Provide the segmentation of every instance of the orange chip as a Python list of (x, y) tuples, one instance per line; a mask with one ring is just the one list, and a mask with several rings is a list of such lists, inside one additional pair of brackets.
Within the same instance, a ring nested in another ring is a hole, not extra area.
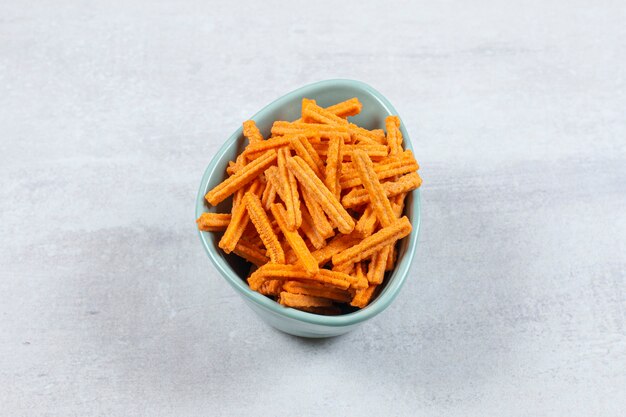
[(231, 214), (227, 213), (202, 213), (200, 217), (196, 221), (199, 230), (204, 231), (218, 232), (226, 230), (227, 227), (230, 222), (231, 218)]
[(402, 141), (403, 139), (402, 134), (399, 128), (400, 126), (400, 120), (398, 116), (388, 116), (385, 121), (387, 132), (387, 142), (389, 147), (389, 151), (391, 155), (397, 154), (402, 152)]
[(264, 139), (256, 124), (253, 120), (248, 120), (243, 123), (243, 134), (249, 141), (250, 144), (255, 143), (262, 142)]
[[(422, 181), (417, 172), (412, 172), (401, 177), (394, 181), (389, 181), (381, 184), (385, 194), (389, 198), (411, 191), (419, 187)], [(342, 203), (345, 208), (353, 208), (370, 202), (369, 192), (365, 189), (360, 189), (354, 188), (342, 198)]]
[(271, 261), (275, 263), (285, 263), (285, 258), (283, 250), (277, 237), (273, 230), (270, 222), (258, 196), (248, 191), (243, 198), (243, 202), (246, 207), (251, 220), (258, 232), (263, 242), (269, 253)]
[(310, 213), (306, 207), (301, 207), (302, 221), (301, 228), (303, 232), (307, 237), (315, 249), (319, 249), (323, 247), (326, 243), (325, 238), (321, 230), (317, 226), (314, 219), (312, 218)]
[(271, 131), (273, 135), (286, 137), (300, 134), (310, 138), (315, 137), (329, 139), (333, 136), (341, 136), (345, 141), (350, 142), (351, 138), (350, 132), (347, 126), (343, 125), (330, 125), (322, 124), (297, 122), (291, 123), (284, 121), (276, 121), (273, 125)]
[[(324, 240), (334, 236), (333, 228), (320, 205), (310, 194), (304, 187), (301, 194), (307, 210), (312, 220), (308, 223), (313, 226), (318, 230), (320, 235)], [(317, 247), (318, 248), (322, 246)]]
[(278, 151), (278, 172), (280, 181), (282, 184), (284, 192), (284, 201), (287, 211), (287, 217), (286, 219), (288, 227), (292, 230), (299, 228), (302, 222), (302, 217), (300, 209), (300, 201), (296, 179), (287, 167), (286, 162), (289, 157), (290, 159), (290, 151), (286, 148), (280, 148)]
[(309, 102), (303, 103), (302, 114), (302, 118), (304, 122), (315, 122), (319, 123), (328, 124), (348, 125), (348, 121), (319, 106), (316, 105), (315, 102), (307, 101)]
[(394, 243), (399, 239), (403, 238), (411, 232), (412, 228), (406, 215), (389, 226), (381, 229), (370, 236), (365, 238), (359, 243), (337, 254), (332, 257), (333, 264), (336, 265), (352, 262), (357, 262), (369, 257), (386, 246)]
[(287, 163), (287, 167), (295, 176), (303, 187), (318, 201), (333, 223), (335, 223), (342, 233), (347, 234), (353, 230), (355, 225), (354, 221), (337, 199), (328, 189), (314, 173), (311, 169), (299, 156), (288, 158)]
[(367, 274), (367, 280), (372, 284), (381, 284), (383, 281), (387, 260), (392, 246), (386, 246), (379, 251), (373, 254), (372, 257)]
[(279, 294), (278, 302), (283, 305), (289, 307), (298, 308), (321, 307), (333, 307), (333, 302), (329, 299), (302, 294), (295, 294), (288, 292), (284, 291)]
[(355, 278), (337, 272), (320, 269), (318, 273), (313, 275), (309, 274), (302, 266), (296, 265), (284, 265), (272, 263), (267, 263), (253, 272), (247, 280), (252, 290), (257, 290), (261, 283), (269, 279), (293, 280), (304, 281), (314, 281), (330, 285), (342, 289), (348, 289), (355, 280)]
[(245, 239), (240, 239), (237, 243), (233, 251), (234, 253), (252, 263), (258, 266), (262, 266), (271, 260), (258, 248), (258, 247), (251, 243), (244, 240)]
[(387, 197), (384, 190), (377, 177), (370, 159), (363, 151), (358, 150), (353, 153), (353, 163), (365, 188), (369, 195), (372, 207), (380, 223), (383, 227), (387, 227), (395, 220), (395, 216), (388, 198)]
[[(350, 116), (354, 116), (360, 113), (362, 105), (356, 97), (325, 108), (326, 110), (335, 115), (339, 117), (345, 118)], [(310, 100), (306, 98), (302, 100), (303, 109), (307, 102), (315, 103), (315, 100)], [(299, 122), (303, 119), (299, 119), (294, 122)]]
[(215, 187), (205, 195), (205, 198), (210, 204), (215, 206), (239, 189), (255, 179), (255, 178), (275, 161), (277, 157), (276, 151), (271, 151), (245, 166), (239, 171)]
[(281, 204), (273, 204), (271, 210), (286, 240), (295, 253), (300, 262), (310, 274), (315, 274), (320, 270), (315, 259), (311, 254), (304, 241), (298, 232), (292, 230), (288, 227), (286, 218), (287, 214), (284, 208)]
[(291, 138), (291, 147), (295, 150), (296, 154), (302, 158), (319, 178), (323, 178), (322, 171), (324, 166), (323, 162), (304, 135), (296, 135)]
[(375, 212), (371, 205), (368, 205), (356, 224), (354, 231), (354, 234), (363, 238), (370, 236), (374, 231), (378, 223), (378, 220)]
[(355, 244), (360, 240), (358, 237), (351, 235), (342, 235), (336, 237), (330, 241), (327, 245), (317, 250), (312, 253), (313, 257), (318, 261), (318, 265), (322, 266), (330, 261), (332, 257), (336, 254), (341, 252), (349, 248)]
[[(218, 245), (226, 253), (231, 253), (235, 248), (239, 240), (244, 232), (249, 221), (248, 213), (244, 204), (240, 204), (232, 211), (231, 220), (227, 228)], [(260, 193), (261, 183), (257, 181), (255, 181), (250, 188), (249, 192), (256, 193)]]
[[(376, 173), (379, 181), (399, 175), (402, 175), (419, 170), (419, 166), (413, 157), (411, 151), (406, 151), (398, 157), (390, 158), (388, 161), (381, 161), (374, 166), (374, 170)], [(357, 186), (362, 184), (359, 176), (355, 169), (342, 174), (341, 180), (340, 180), (342, 189), (345, 189)]]
[(262, 201), (263, 208), (267, 211), (269, 211), (271, 207), (271, 206), (275, 201), (277, 193), (276, 189), (272, 183), (268, 182), (263, 192), (261, 201)]
[(369, 287), (362, 290), (358, 290), (350, 304), (355, 307), (362, 308), (366, 307), (370, 302), (376, 289), (379, 286), (376, 284), (370, 284)]
[(262, 294), (269, 296), (277, 296), (281, 293), (282, 289), (283, 281), (281, 280), (268, 280), (263, 282), (260, 286), (257, 291)]
[(301, 294), (314, 296), (333, 300), (339, 302), (349, 303), (353, 296), (347, 291), (321, 285), (316, 283), (310, 282), (307, 283), (295, 281), (286, 281), (282, 286), (283, 290), (295, 294)]
[(343, 159), (343, 154), (342, 149), (344, 145), (342, 139), (336, 136), (332, 136), (328, 149), (327, 162), (326, 166), (324, 183), (332, 194), (339, 200), (341, 195), (341, 189), (339, 181), (341, 173), (341, 162)]

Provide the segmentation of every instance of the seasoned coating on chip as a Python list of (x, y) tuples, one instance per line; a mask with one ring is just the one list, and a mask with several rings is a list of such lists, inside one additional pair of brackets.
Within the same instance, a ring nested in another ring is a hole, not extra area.
[(285, 263), (285, 257), (284, 252), (278, 238), (274, 232), (269, 219), (264, 209), (258, 196), (250, 192), (249, 192), (244, 195), (243, 201), (246, 207), (251, 220), (258, 232), (265, 246), (268, 251), (271, 262), (278, 263)]
[(264, 139), (260, 131), (253, 120), (248, 120), (243, 123), (243, 135), (248, 139), (251, 144), (253, 143), (262, 142)]
[(202, 213), (200, 217), (196, 221), (198, 229), (202, 231), (211, 232), (216, 232), (225, 231), (227, 227), (230, 222), (232, 214), (228, 213)]

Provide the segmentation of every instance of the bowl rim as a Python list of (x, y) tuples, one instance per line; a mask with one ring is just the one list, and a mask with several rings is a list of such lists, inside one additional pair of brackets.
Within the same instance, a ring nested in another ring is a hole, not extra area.
[[(310, 324), (335, 327), (351, 326), (369, 319), (379, 314), (387, 308), (397, 296), (407, 277), (415, 255), (421, 220), (421, 211), (420, 192), (419, 188), (412, 192), (413, 209), (411, 213), (412, 231), (408, 237), (408, 244), (400, 270), (395, 271), (394, 279), (389, 282), (375, 300), (364, 308), (344, 315), (332, 316), (319, 315), (285, 307), (271, 299), (257, 292), (250, 289), (246, 282), (239, 277), (222, 257), (218, 255), (208, 240), (209, 232), (197, 231), (207, 254), (216, 268), (228, 283), (243, 296), (260, 307), (280, 316)], [(296, 96), (304, 97), (321, 89), (333, 88), (339, 85), (351, 87), (358, 90), (362, 90), (376, 98), (390, 114), (399, 115), (393, 105), (379, 92), (364, 82), (348, 79), (330, 79), (309, 84), (294, 90), (278, 98), (265, 106), (250, 118), (257, 121), (257, 117), (268, 108), (279, 106)], [(204, 201), (205, 191), (209, 181), (216, 173), (216, 166), (226, 153), (242, 135), (242, 127), (239, 127), (225, 142), (212, 158), (203, 175), (196, 200), (195, 220), (205, 211)], [(410, 138), (402, 122), (401, 129), (405, 142), (405, 148), (413, 150)]]

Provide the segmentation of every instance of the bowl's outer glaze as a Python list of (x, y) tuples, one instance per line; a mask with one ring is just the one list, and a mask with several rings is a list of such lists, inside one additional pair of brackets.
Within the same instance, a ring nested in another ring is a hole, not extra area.
[[(212, 262), (225, 279), (244, 299), (249, 306), (265, 321), (277, 329), (294, 335), (306, 337), (330, 337), (348, 332), (364, 321), (382, 312), (396, 297), (407, 276), (415, 253), (420, 224), (420, 193), (418, 188), (407, 196), (405, 211), (413, 226), (412, 233), (400, 243), (396, 267), (386, 279), (384, 287), (377, 297), (365, 308), (355, 312), (339, 316), (322, 316), (284, 307), (270, 299), (250, 289), (245, 281), (250, 265), (233, 255), (225, 255), (218, 246), (220, 235), (208, 232), (199, 232), (201, 240)], [(398, 114), (388, 100), (370, 86), (358, 81), (338, 79), (323, 81), (308, 85), (285, 95), (268, 105), (252, 117), (265, 137), (269, 136), (272, 123), (276, 120), (293, 120), (300, 117), (301, 101), (304, 97), (316, 100), (319, 105), (325, 107), (357, 96), (364, 106), (360, 114), (350, 118), (351, 122), (368, 129), (383, 128), (385, 119), (388, 115)], [(240, 127), (228, 139), (214, 157), (207, 168), (202, 179), (196, 203), (196, 218), (206, 211), (230, 212), (231, 198), (216, 208), (208, 206), (204, 199), (205, 193), (225, 179), (228, 162), (235, 159), (247, 142)], [(413, 150), (410, 139), (403, 123), (401, 129), (404, 139), (404, 147)]]

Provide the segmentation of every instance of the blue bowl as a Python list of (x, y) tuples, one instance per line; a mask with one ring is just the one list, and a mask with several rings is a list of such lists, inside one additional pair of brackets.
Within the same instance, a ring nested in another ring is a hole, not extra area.
[[(202, 243), (211, 261), (224, 278), (244, 300), (262, 319), (275, 328), (293, 335), (314, 338), (335, 336), (346, 333), (385, 310), (396, 297), (406, 279), (416, 250), (420, 221), (420, 194), (418, 189), (407, 195), (405, 211), (413, 226), (411, 234), (399, 243), (397, 263), (395, 269), (389, 273), (378, 296), (366, 307), (360, 310), (339, 316), (323, 316), (285, 307), (249, 288), (246, 281), (249, 265), (238, 256), (225, 254), (218, 246), (221, 234), (199, 232)], [(277, 120), (293, 120), (300, 117), (301, 101), (304, 97), (316, 100), (319, 105), (325, 107), (356, 96), (363, 104), (362, 113), (351, 118), (351, 122), (368, 129), (383, 128), (386, 116), (398, 114), (389, 101), (377, 91), (362, 82), (340, 79), (323, 81), (305, 86), (287, 94), (268, 105), (252, 117), (265, 137), (269, 136), (272, 123)], [(232, 202), (230, 198), (216, 208), (208, 207), (203, 195), (225, 179), (228, 162), (235, 159), (245, 145), (241, 126), (228, 139), (209, 164), (202, 178), (196, 202), (196, 219), (205, 211), (230, 212)], [(405, 148), (413, 150), (408, 133), (403, 123), (401, 127)]]

